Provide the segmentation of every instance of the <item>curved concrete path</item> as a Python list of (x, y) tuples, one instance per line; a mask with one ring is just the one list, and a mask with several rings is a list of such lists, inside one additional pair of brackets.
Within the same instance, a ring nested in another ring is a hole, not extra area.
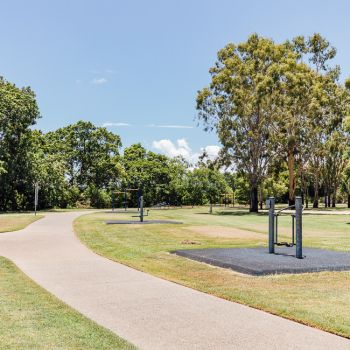
[(34, 223), (22, 231), (0, 234), (0, 254), (10, 259), (36, 282), (75, 309), (143, 349), (216, 349), (285, 349), (318, 349), (350, 349), (349, 340), (238, 304), (220, 299), (143, 273), (106, 259), (93, 253), (80, 243), (73, 233), (72, 221), (83, 213), (80, 212), (46, 214), (45, 218)]

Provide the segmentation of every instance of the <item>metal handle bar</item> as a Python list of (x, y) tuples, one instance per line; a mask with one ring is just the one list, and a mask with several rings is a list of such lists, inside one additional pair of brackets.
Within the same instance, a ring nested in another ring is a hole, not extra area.
[(293, 205), (280, 209), (277, 213), (276, 211), (275, 215), (278, 215), (283, 211), (290, 209), (295, 208), (295, 205)]

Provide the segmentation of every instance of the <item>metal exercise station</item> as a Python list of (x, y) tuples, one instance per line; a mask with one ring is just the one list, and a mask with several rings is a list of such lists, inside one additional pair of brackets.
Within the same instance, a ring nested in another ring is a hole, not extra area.
[[(291, 247), (296, 246), (296, 252), (295, 257), (299, 259), (303, 259), (302, 248), (302, 210), (303, 212), (302, 197), (296, 197), (295, 201), (295, 205), (289, 206), (285, 208), (275, 211), (275, 198), (271, 197), (267, 200), (266, 204), (269, 211), (269, 254), (275, 254), (275, 246), (282, 246)], [(295, 212), (291, 214), (292, 222), (292, 242), (279, 242), (278, 237), (278, 218), (284, 210), (295, 209)]]
[(182, 224), (182, 222), (169, 220), (157, 220), (159, 219), (153, 220), (144, 220), (144, 216), (149, 216), (149, 210), (147, 209), (145, 214), (144, 204), (144, 200), (142, 194), (139, 198), (139, 210), (138, 215), (131, 216), (134, 218), (136, 217), (139, 218), (139, 221), (131, 220), (110, 220), (106, 221), (106, 224)]
[(123, 198), (122, 205), (124, 209), (124, 211), (126, 211), (128, 206), (127, 207), (128, 202), (127, 198), (127, 194), (130, 193), (137, 191), (137, 195), (138, 211), (140, 208), (140, 199), (142, 195), (142, 189), (140, 188), (127, 188), (122, 191), (112, 191), (112, 211), (116, 210), (115, 209), (116, 195), (123, 195)]
[(147, 210), (147, 214), (144, 214), (144, 203), (142, 194), (139, 198), (139, 215), (138, 215), (132, 217), (139, 217), (140, 221), (140, 222), (144, 222), (144, 216), (148, 216), (149, 214), (149, 210)]

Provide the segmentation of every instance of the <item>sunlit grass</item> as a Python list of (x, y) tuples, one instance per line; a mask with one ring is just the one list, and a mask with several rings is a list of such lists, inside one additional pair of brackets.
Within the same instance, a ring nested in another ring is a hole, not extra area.
[(12, 350), (33, 349), (37, 350), (58, 349), (79, 349), (83, 350), (110, 349), (134, 349), (134, 347), (104, 328), (99, 326), (72, 309), (38, 286), (16, 268), (14, 264), (0, 256), (0, 349)]
[(20, 230), (24, 228), (30, 224), (44, 217), (44, 215), (37, 215), (24, 213), (22, 214), (1, 214), (0, 217), (0, 233), (3, 232), (7, 232)]

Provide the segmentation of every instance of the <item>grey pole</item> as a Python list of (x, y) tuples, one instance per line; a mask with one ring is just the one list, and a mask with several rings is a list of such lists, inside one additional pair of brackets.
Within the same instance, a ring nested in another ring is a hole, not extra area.
[(295, 204), (295, 219), (296, 239), (296, 258), (301, 259), (303, 258), (302, 251), (302, 202), (302, 198), (300, 197), (296, 197)]
[(140, 222), (143, 222), (144, 220), (144, 215), (143, 200), (143, 196), (141, 196), (140, 199)]
[(36, 182), (34, 185), (35, 187), (34, 202), (35, 216), (37, 212), (38, 200), (39, 188), (39, 184)]
[(274, 225), (275, 219), (274, 221), (275, 207), (275, 199), (274, 197), (270, 197), (268, 201), (269, 209), (269, 253), (271, 254), (275, 253), (274, 234), (275, 229)]

